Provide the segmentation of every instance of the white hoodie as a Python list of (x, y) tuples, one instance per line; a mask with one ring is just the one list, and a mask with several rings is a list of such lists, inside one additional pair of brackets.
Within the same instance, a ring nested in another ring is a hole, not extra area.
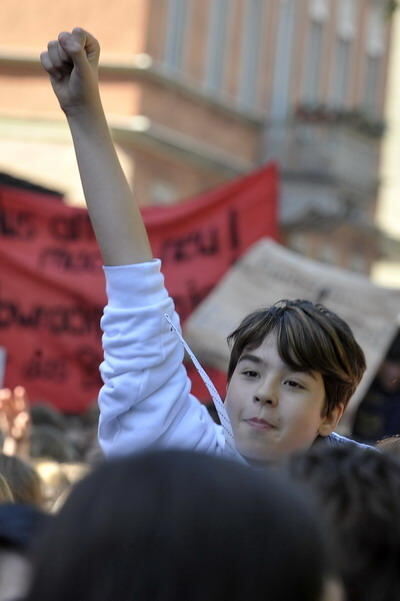
[(100, 368), (104, 384), (99, 395), (100, 416), (99, 429), (99, 442), (106, 456), (121, 455), (151, 447), (185, 448), (211, 453), (222, 454), (226, 452), (223, 430), (210, 417), (207, 410), (190, 392), (191, 383), (182, 362), (184, 354), (182, 345), (163, 314), (167, 313), (175, 326), (180, 330), (179, 319), (174, 309), (174, 305), (164, 286), (164, 279), (160, 271), (160, 261), (156, 260), (133, 265), (105, 267), (108, 302), (101, 321), (103, 336), (104, 360)]

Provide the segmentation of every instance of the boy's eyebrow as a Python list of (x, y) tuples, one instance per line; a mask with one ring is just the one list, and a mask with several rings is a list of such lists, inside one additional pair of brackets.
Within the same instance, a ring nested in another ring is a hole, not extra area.
[[(256, 355), (249, 353), (243, 353), (245, 354), (241, 355), (238, 361), (238, 364), (243, 361), (249, 361), (259, 365), (261, 364), (265, 365), (265, 361), (260, 357)], [(308, 375), (314, 379), (316, 380), (317, 378), (317, 372), (312, 371), (308, 370), (294, 370)], [(289, 368), (289, 366), (287, 366), (287, 368), (293, 370), (293, 368)]]
[(250, 353), (246, 353), (242, 355), (241, 355), (238, 361), (238, 363), (246, 360), (257, 364), (261, 364), (265, 362), (258, 356)]

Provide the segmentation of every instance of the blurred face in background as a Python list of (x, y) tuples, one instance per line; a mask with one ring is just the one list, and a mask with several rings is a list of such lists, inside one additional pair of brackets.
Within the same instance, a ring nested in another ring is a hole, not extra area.
[(400, 361), (386, 359), (383, 362), (378, 372), (378, 378), (380, 383), (384, 390), (390, 393), (393, 393), (400, 390)]

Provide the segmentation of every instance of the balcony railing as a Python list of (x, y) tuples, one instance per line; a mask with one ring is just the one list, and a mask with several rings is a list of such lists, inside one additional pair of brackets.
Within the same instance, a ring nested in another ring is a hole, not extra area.
[(352, 188), (359, 192), (370, 192), (376, 189), (378, 178), (380, 143), (380, 138), (367, 135), (361, 131), (356, 130), (345, 123), (304, 122), (296, 117), (284, 124), (272, 124), (266, 127), (266, 158), (276, 160), (280, 163), (283, 173), (325, 180), (333, 180), (340, 186)]

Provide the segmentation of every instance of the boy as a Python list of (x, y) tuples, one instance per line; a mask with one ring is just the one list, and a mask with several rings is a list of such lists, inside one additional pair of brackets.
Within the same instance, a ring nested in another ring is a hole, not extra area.
[[(153, 258), (144, 225), (118, 161), (111, 139), (100, 100), (97, 76), (99, 45), (89, 33), (77, 27), (70, 33), (62, 32), (41, 56), (42, 65), (49, 74), (53, 89), (67, 118), (74, 144), (84, 192), (92, 222), (105, 264), (108, 300), (102, 321), (105, 360), (100, 367), (104, 383), (99, 398), (100, 411), (99, 440), (106, 455), (124, 454), (149, 446), (190, 448), (219, 454), (228, 452), (222, 428), (215, 425), (206, 411), (190, 393), (190, 384), (183, 366), (183, 349), (165, 315), (179, 328), (178, 317), (163, 284), (159, 261)], [(320, 436), (334, 441), (343, 440), (331, 436), (365, 368), (364, 356), (347, 325), (328, 310), (304, 301), (283, 301), (267, 310), (248, 316), (232, 335), (233, 346), (225, 405), (230, 418), (237, 450), (249, 463), (257, 465), (276, 460), (298, 449), (307, 448)]]

